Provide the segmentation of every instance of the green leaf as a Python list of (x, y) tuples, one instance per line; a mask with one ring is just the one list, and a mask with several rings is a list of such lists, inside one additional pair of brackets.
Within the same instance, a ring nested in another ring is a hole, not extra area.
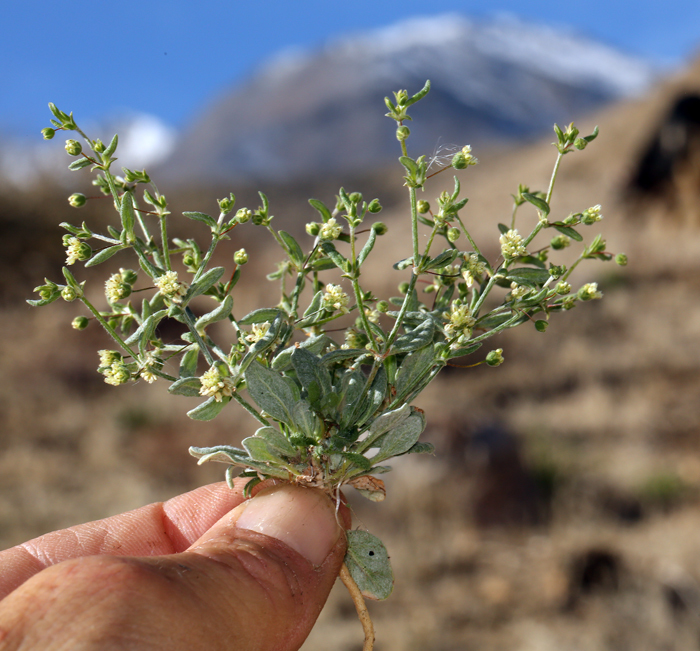
[(99, 264), (107, 260), (124, 248), (122, 245), (115, 245), (101, 250), (92, 257), (85, 263), (85, 267), (91, 267)]
[(434, 454), (435, 450), (435, 446), (429, 443), (423, 442), (418, 442), (410, 448), (407, 452), (407, 454)]
[(377, 235), (374, 229), (372, 228), (368, 239), (359, 254), (357, 258), (357, 263), (358, 267), (362, 265), (369, 254), (372, 250), (374, 246), (376, 241)]
[(320, 243), (321, 250), (332, 260), (336, 267), (337, 267), (347, 274), (350, 270), (350, 264), (349, 260), (339, 253), (333, 243), (328, 241)]
[(371, 424), (364, 440), (360, 441), (355, 447), (354, 451), (361, 453), (372, 447), (374, 442), (380, 437), (388, 431), (399, 426), (411, 415), (411, 409), (409, 405), (404, 404), (400, 408), (382, 413)]
[(332, 218), (332, 213), (324, 203), (314, 198), (308, 200), (310, 205), (317, 210), (320, 214), (324, 223)]
[(198, 345), (195, 344), (187, 348), (187, 349), (181, 357), (179, 369), (179, 374), (181, 378), (193, 377), (196, 375), (199, 355), (200, 350)]
[(142, 340), (145, 331), (149, 330), (152, 337), (153, 330), (150, 329), (154, 319), (156, 319), (156, 326), (167, 314), (167, 310), (161, 310), (148, 316), (134, 333), (127, 338), (125, 343), (130, 345)]
[(450, 349), (449, 354), (449, 359), (454, 358), (462, 356), (470, 355), (477, 350), (482, 346), (481, 342), (462, 348), (454, 349)]
[(194, 420), (205, 421), (209, 421), (216, 417), (231, 399), (230, 397), (223, 397), (221, 401), (217, 402), (213, 396), (206, 401), (195, 408), (187, 412), (187, 416)]
[(280, 454), (287, 457), (295, 457), (300, 453), (279, 430), (270, 426), (260, 427), (255, 433), (255, 436), (264, 440), (275, 450)]
[(190, 286), (183, 300), (183, 304), (186, 304), (193, 298), (208, 291), (215, 283), (219, 281), (225, 271), (223, 267), (214, 267), (205, 273), (196, 281)]
[(291, 360), (298, 379), (302, 386), (307, 391), (309, 398), (309, 402), (313, 405), (318, 405), (323, 400), (324, 396), (331, 392), (332, 386), (330, 373), (326, 367), (320, 363), (320, 359), (303, 348), (297, 348), (292, 352)]
[(323, 291), (319, 290), (313, 297), (311, 302), (303, 314), (303, 317), (294, 324), (298, 328), (303, 328), (314, 323), (315, 321), (319, 319), (319, 313), (322, 305)]
[(361, 454), (348, 452), (341, 452), (340, 455), (342, 458), (351, 463), (357, 468), (363, 471), (367, 471), (371, 469), (371, 461)]
[(383, 600), (389, 597), (393, 589), (393, 575), (386, 548), (378, 538), (366, 531), (347, 531), (348, 546), (345, 558), (345, 563), (350, 574), (365, 598), (376, 600)]
[(425, 427), (425, 418), (421, 412), (414, 410), (408, 418), (395, 428), (390, 430), (376, 441), (373, 446), (379, 446), (379, 451), (371, 460), (373, 465), (390, 458), (404, 454), (416, 444)]
[(362, 349), (338, 349), (327, 353), (321, 358), (321, 363), (326, 366), (329, 367), (343, 361), (356, 358), (362, 355), (366, 355), (368, 350)]
[(292, 415), (296, 428), (302, 433), (311, 438), (313, 438), (320, 424), (320, 420), (316, 414), (311, 408), (309, 403), (305, 400), (298, 400), (294, 406)]
[(408, 107), (409, 106), (417, 102), (427, 95), (430, 90), (431, 86), (430, 80), (426, 80), (423, 88), (417, 93), (407, 100), (404, 106)]
[(280, 464), (284, 463), (280, 456), (279, 457), (265, 439), (259, 437), (253, 436), (244, 439), (242, 442), (244, 448), (253, 460), (268, 463)]
[(233, 306), (233, 298), (229, 293), (217, 308), (210, 312), (200, 317), (195, 323), (195, 329), (199, 332), (203, 331), (209, 325), (227, 318), (231, 313)]
[(199, 378), (192, 376), (187, 376), (179, 379), (170, 385), (168, 389), (168, 392), (175, 395), (180, 395), (192, 397), (200, 397), (201, 382)]
[(120, 213), (122, 226), (127, 235), (127, 241), (133, 241), (135, 238), (134, 231), (135, 217), (135, 213), (133, 205), (133, 196), (131, 192), (125, 192), (121, 198), (121, 202)]
[(244, 450), (226, 445), (220, 445), (206, 448), (201, 448), (193, 446), (189, 447), (189, 453), (199, 460), (198, 465), (209, 461), (213, 461), (225, 463), (245, 463), (248, 459), (248, 453)]
[(327, 258), (318, 258), (311, 263), (311, 268), (315, 271), (322, 271), (332, 269), (336, 267), (335, 263), (331, 259)]
[(245, 375), (248, 391), (258, 407), (268, 413), (271, 417), (288, 425), (293, 425), (292, 413), (294, 406), (295, 398), (290, 388), (281, 375), (263, 366), (254, 360), (247, 369)]
[(277, 308), (263, 308), (252, 311), (237, 321), (239, 325), (250, 325), (274, 321), (280, 314), (284, 314)]
[(550, 276), (549, 272), (544, 269), (523, 267), (523, 268), (512, 269), (507, 272), (506, 277), (507, 280), (516, 282), (516, 283), (533, 287), (540, 286), (549, 280)]
[(501, 233), (502, 234), (506, 234), (510, 229), (511, 231), (510, 227), (502, 223), (498, 223), (498, 228)]
[(452, 263), (459, 254), (459, 250), (455, 249), (448, 249), (432, 259), (431, 259), (423, 269), (428, 270), (445, 267), (447, 265)]
[(546, 264), (541, 260), (537, 257), (528, 255), (529, 256), (520, 256), (518, 259), (520, 263), (532, 265), (542, 269), (546, 269)]
[(217, 223), (215, 219), (209, 215), (199, 212), (188, 212), (190, 211), (182, 213), (186, 218), (204, 223), (212, 229), (214, 229), (217, 227)]
[(396, 382), (396, 398), (401, 399), (407, 396), (433, 365), (435, 358), (434, 345), (428, 345), (406, 356), (402, 362), (397, 373)]
[(293, 236), (284, 231), (280, 230), (278, 233), (292, 262), (294, 263), (297, 269), (301, 269), (303, 265), (305, 257), (301, 248)]
[(431, 317), (427, 316), (421, 324), (397, 338), (392, 346), (391, 353), (393, 354), (417, 350), (426, 346), (432, 342), (435, 331), (434, 323)]
[(521, 196), (527, 201), (533, 205), (540, 211), (544, 214), (548, 215), (550, 211), (550, 207), (546, 201), (536, 195), (530, 193), (524, 192)]
[(112, 139), (110, 143), (102, 154), (106, 158), (110, 158), (116, 149), (118, 144), (118, 134), (115, 134)]
[(284, 372), (292, 368), (291, 356), (297, 347), (303, 348), (316, 355), (319, 355), (334, 343), (332, 339), (326, 335), (323, 334), (310, 337), (298, 344), (295, 344), (278, 353), (271, 364), (271, 368), (278, 372)]
[(573, 228), (565, 225), (559, 224), (555, 224), (554, 227), (556, 230), (565, 235), (578, 242), (583, 241), (583, 236), (579, 233)]
[(75, 160), (69, 164), (68, 168), (72, 171), (76, 171), (88, 166), (93, 162), (86, 158), (80, 158)]

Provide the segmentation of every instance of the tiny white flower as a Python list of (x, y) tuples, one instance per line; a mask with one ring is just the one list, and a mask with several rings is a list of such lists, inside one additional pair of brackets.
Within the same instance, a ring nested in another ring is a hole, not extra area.
[(208, 397), (214, 397), (216, 402), (221, 402), (224, 397), (231, 397), (236, 389), (233, 381), (230, 377), (223, 375), (218, 367), (213, 366), (200, 377), (201, 384), (200, 395)]
[(524, 255), (527, 253), (525, 246), (522, 243), (523, 237), (518, 233), (517, 229), (511, 229), (500, 236), (501, 251), (504, 258), (509, 259)]
[(186, 293), (187, 289), (186, 285), (178, 280), (178, 275), (176, 271), (167, 271), (166, 273), (154, 280), (156, 286), (164, 297), (170, 299), (173, 303), (177, 303), (181, 302), (182, 298)]
[(322, 240), (330, 241), (338, 238), (342, 231), (342, 226), (336, 223), (335, 218), (331, 218), (320, 226), (319, 237)]
[(254, 343), (258, 341), (264, 337), (269, 330), (271, 324), (267, 321), (259, 324), (253, 324), (251, 332), (245, 336), (246, 341), (250, 343)]
[(343, 314), (348, 313), (349, 296), (343, 291), (341, 286), (332, 284), (327, 284), (322, 299), (322, 308), (332, 312), (333, 311), (339, 311)]

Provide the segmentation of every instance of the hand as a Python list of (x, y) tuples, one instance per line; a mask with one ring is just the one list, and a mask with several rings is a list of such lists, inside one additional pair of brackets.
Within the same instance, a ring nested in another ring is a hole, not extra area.
[(70, 649), (109, 651), (113, 649), (186, 651), (245, 650), (289, 651), (300, 648), (319, 614), (342, 565), (347, 543), (332, 502), (322, 491), (285, 484), (263, 489), (250, 500), (243, 500), (243, 480), (232, 491), (224, 483), (207, 486), (159, 504), (153, 504), (121, 515), (48, 534), (0, 553), (0, 650), (35, 650)]

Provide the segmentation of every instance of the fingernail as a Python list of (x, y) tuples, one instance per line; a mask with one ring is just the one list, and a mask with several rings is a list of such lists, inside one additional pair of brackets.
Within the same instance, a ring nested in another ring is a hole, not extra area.
[(337, 522), (333, 503), (323, 492), (313, 489), (282, 485), (262, 491), (246, 503), (246, 508), (236, 521), (236, 527), (254, 531), (278, 539), (299, 553), (315, 565), (321, 565), (332, 549), (340, 536), (340, 528)]

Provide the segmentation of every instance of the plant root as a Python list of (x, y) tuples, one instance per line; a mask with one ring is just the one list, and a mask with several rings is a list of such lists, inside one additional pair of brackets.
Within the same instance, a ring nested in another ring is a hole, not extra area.
[(374, 627), (363, 596), (359, 588), (350, 573), (345, 563), (343, 563), (339, 575), (341, 580), (350, 594), (355, 606), (358, 616), (363, 628), (365, 638), (364, 640), (363, 651), (372, 651), (374, 647), (375, 636)]

